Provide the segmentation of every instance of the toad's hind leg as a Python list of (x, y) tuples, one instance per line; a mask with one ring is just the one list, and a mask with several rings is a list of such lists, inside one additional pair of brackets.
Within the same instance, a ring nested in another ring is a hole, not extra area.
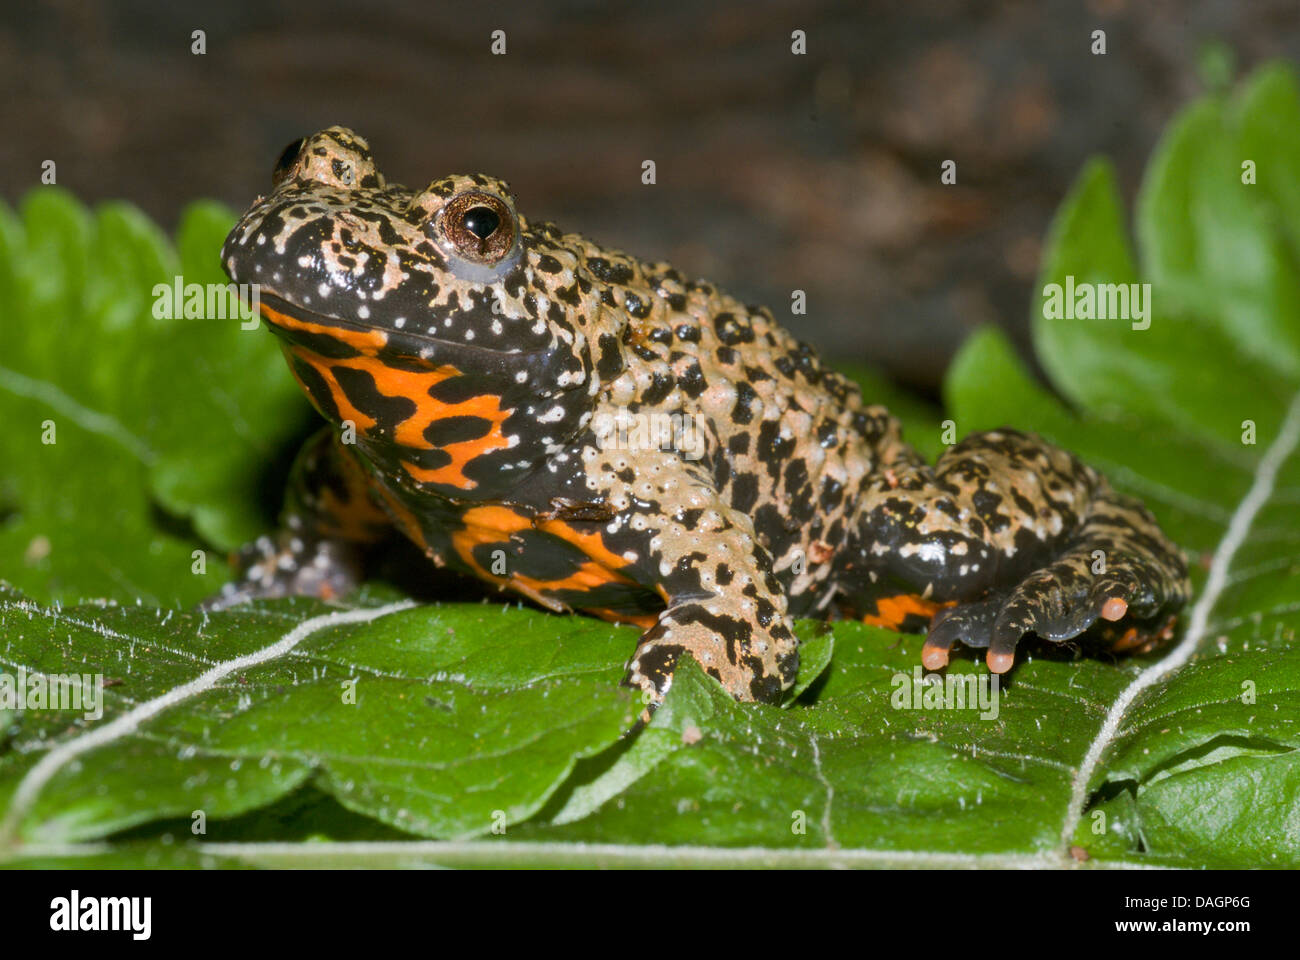
[(1153, 517), (1139, 502), (1112, 491), (1103, 479), (1075, 539), (1059, 558), (1027, 576), (1004, 595), (940, 612), (932, 623), (923, 652), (923, 663), (932, 670), (945, 665), (953, 642), (961, 640), (969, 646), (988, 649), (987, 662), (993, 672), (1006, 672), (1012, 665), (1017, 644), (1027, 632), (1055, 642), (1065, 642), (1107, 622), (1126, 626), (1120, 630), (1105, 629), (1100, 637), (1117, 650), (1135, 650), (1165, 631), (1170, 611), (1185, 602), (1188, 590), (1183, 560), (1162, 535)]
[(1017, 644), (1029, 632), (1058, 644), (1087, 633), (1110, 641), (1116, 649), (1132, 649), (1166, 629), (1171, 613), (1185, 602), (1189, 592), (1185, 560), (1141, 503), (1114, 491), (1105, 479), (1071, 455), (1029, 434), (1003, 430), (971, 435), (942, 455), (934, 467), (909, 467), (884, 480), (876, 480), (868, 494), (864, 526), (872, 540), (868, 549), (887, 576), (909, 583), (935, 601), (957, 601), (934, 616), (923, 649), (923, 663), (932, 670), (944, 666), (956, 641), (984, 650), (990, 670), (1004, 673), (1013, 665)]
[(237, 552), (232, 562), (241, 577), (201, 604), (202, 609), (219, 610), (258, 598), (304, 595), (330, 599), (348, 592), (361, 581), (364, 546), (383, 538), (391, 530), (390, 519), (370, 499), (362, 466), (337, 441), (332, 427), (319, 430), (303, 447), (292, 466), (279, 532), (249, 543)]

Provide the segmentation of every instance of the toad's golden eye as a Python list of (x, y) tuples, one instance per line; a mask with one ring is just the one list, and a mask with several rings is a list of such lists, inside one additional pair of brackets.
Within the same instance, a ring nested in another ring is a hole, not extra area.
[(445, 204), (432, 225), (433, 231), (449, 242), (457, 254), (470, 262), (489, 266), (499, 263), (514, 247), (517, 229), (513, 213), (506, 203), (494, 195), (477, 191), (468, 191), (453, 198)]

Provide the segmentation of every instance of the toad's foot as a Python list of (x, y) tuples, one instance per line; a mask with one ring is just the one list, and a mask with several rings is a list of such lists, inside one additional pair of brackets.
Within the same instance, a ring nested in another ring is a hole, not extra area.
[(199, 604), (202, 610), (219, 611), (257, 599), (293, 596), (310, 596), (328, 600), (344, 595), (360, 583), (362, 572), (362, 561), (360, 549), (353, 543), (316, 537), (286, 529), (275, 537), (263, 536), (241, 548), (234, 557), (233, 564), (242, 574), (239, 579), (225, 585), (221, 591)]
[(1160, 533), (1153, 517), (1136, 501), (1105, 489), (1094, 503), (1075, 540), (1057, 560), (1027, 576), (1010, 590), (989, 592), (986, 596), (939, 611), (931, 622), (922, 653), (923, 665), (932, 670), (946, 666), (953, 643), (987, 650), (986, 661), (992, 673), (1006, 673), (1014, 663), (1016, 647), (1027, 633), (1060, 644), (1087, 633), (1115, 651), (1131, 652), (1150, 648), (1170, 634), (1171, 613), (1186, 601), (1188, 592), (1185, 564), (1180, 554)]
[(776, 703), (794, 682), (798, 660), (796, 637), (782, 620), (771, 620), (763, 627), (749, 619), (709, 610), (704, 602), (685, 602), (663, 612), (656, 624), (644, 633), (630, 662), (624, 684), (639, 689), (649, 711), (658, 706), (671, 685), (678, 662), (684, 653), (694, 657), (701, 667), (738, 700)]

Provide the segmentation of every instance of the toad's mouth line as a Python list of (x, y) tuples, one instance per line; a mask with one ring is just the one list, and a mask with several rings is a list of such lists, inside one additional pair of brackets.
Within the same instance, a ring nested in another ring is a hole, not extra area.
[(500, 350), (388, 327), (360, 322), (310, 310), (269, 292), (258, 290), (260, 314), (270, 326), (287, 334), (302, 333), (328, 336), (364, 352), (375, 352), (382, 349), (428, 361), (439, 354), (466, 357), (478, 356), (498, 362), (508, 357), (513, 363), (525, 358), (546, 356), (553, 347), (542, 347), (527, 351), (518, 349)]

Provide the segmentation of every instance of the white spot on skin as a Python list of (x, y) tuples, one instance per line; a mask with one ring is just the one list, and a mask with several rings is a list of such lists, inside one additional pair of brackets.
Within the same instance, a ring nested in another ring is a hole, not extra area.
[[(931, 542), (926, 543), (905, 545), (898, 550), (899, 555), (905, 558), (915, 556), (926, 562), (941, 563), (945, 560), (945, 550), (942, 544)], [(883, 555), (889, 551), (878, 543), (872, 545), (872, 554)], [(877, 550), (878, 545), (883, 548)]]

